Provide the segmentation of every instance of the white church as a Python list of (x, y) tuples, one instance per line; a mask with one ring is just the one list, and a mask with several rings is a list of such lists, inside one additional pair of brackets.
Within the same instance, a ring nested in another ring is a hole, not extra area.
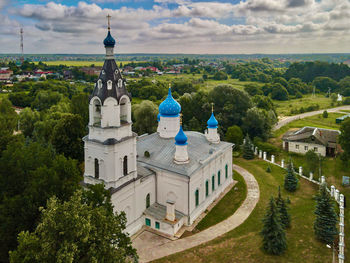
[(125, 86), (125, 81), (115, 61), (113, 52), (115, 44), (108, 25), (108, 34), (104, 41), (106, 52), (106, 59), (89, 101), (89, 134), (84, 137), (85, 165), (84, 184), (96, 184), (103, 183), (112, 195), (112, 202), (116, 211), (125, 211), (127, 220), (127, 232), (132, 235), (139, 231), (142, 227), (149, 228), (168, 236), (174, 236), (181, 227), (191, 225), (222, 192), (233, 182), (232, 175), (232, 144), (221, 141), (217, 131), (218, 123), (213, 113), (209, 117), (207, 129), (204, 134), (192, 131), (183, 131), (180, 118), (181, 106), (172, 96), (170, 87), (167, 98), (159, 105), (158, 125), (157, 132), (152, 134), (138, 135), (132, 131), (131, 108), (131, 96)]

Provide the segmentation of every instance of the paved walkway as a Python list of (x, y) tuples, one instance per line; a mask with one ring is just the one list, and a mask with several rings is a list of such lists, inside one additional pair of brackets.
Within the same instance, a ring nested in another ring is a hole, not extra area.
[(243, 223), (249, 216), (255, 207), (259, 199), (260, 194), (259, 190), (259, 186), (253, 175), (243, 168), (233, 164), (233, 169), (242, 175), (247, 185), (247, 196), (242, 205), (238, 208), (234, 214), (225, 220), (207, 229), (188, 237), (164, 243), (162, 242), (155, 242), (154, 246), (150, 246), (149, 242), (142, 247), (141, 248), (138, 242), (137, 251), (141, 262), (147, 262), (173, 254), (199, 245), (205, 243), (218, 237), (234, 229)]
[(343, 110), (350, 110), (350, 105), (346, 105), (348, 106), (342, 106), (334, 108), (326, 109), (324, 109), (316, 111), (308, 112), (292, 116), (286, 117), (280, 121), (274, 126), (273, 130), (277, 130), (291, 122), (295, 120), (301, 119), (319, 114), (322, 114), (325, 110), (328, 112), (337, 112)]

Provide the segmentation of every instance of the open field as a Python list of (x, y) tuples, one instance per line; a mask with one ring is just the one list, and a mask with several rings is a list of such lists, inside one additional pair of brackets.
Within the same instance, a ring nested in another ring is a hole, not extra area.
[(214, 225), (224, 220), (230, 216), (238, 209), (245, 199), (247, 194), (247, 188), (244, 180), (242, 176), (235, 171), (233, 175), (234, 180), (238, 181), (236, 184), (213, 208), (198, 224), (196, 228), (201, 231)]
[(323, 95), (318, 94), (314, 97), (311, 96), (313, 95), (304, 95), (304, 97), (299, 99), (293, 99), (286, 101), (279, 101), (275, 100), (273, 101), (276, 107), (277, 113), (280, 116), (287, 116), (294, 115), (290, 113), (292, 109), (300, 109), (301, 107), (306, 108), (310, 106), (318, 104), (319, 105), (319, 109), (324, 109), (329, 108), (336, 107), (336, 105), (332, 106), (331, 104), (332, 102), (330, 98), (327, 98)]
[(316, 194), (318, 188), (314, 185), (305, 180), (301, 180), (300, 187), (296, 193), (287, 193), (282, 189), (283, 198), (287, 197), (291, 200), (290, 213), (292, 217), (292, 228), (287, 231), (288, 250), (281, 256), (274, 256), (268, 255), (261, 250), (261, 237), (259, 234), (262, 228), (262, 222), (267, 204), (271, 195), (277, 196), (278, 186), (283, 185), (284, 175), (285, 172), (279, 167), (272, 167), (272, 173), (266, 173), (267, 163), (260, 160), (247, 161), (243, 159), (234, 159), (234, 163), (246, 169), (253, 174), (259, 183), (260, 191), (260, 199), (256, 207), (250, 216), (242, 225), (225, 235), (203, 245), (197, 247), (156, 261), (157, 262), (190, 262), (194, 263), (199, 262), (240, 262), (249, 263), (253, 262), (280, 263), (286, 262), (291, 263), (307, 262), (318, 263), (331, 262), (331, 250), (314, 238), (313, 227), (315, 202), (312, 197)]

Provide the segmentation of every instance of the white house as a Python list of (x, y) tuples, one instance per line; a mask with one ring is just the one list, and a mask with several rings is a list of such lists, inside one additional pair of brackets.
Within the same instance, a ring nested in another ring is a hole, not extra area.
[(113, 51), (115, 43), (108, 27), (108, 34), (104, 42), (106, 50), (106, 59), (89, 101), (89, 134), (83, 138), (85, 145), (85, 163), (84, 184), (91, 184), (104, 183), (106, 188), (110, 190), (112, 195), (112, 202), (116, 211), (125, 211), (127, 219), (127, 226), (126, 231), (132, 235), (144, 226), (152, 228), (166, 235), (174, 236), (183, 225), (191, 225), (194, 221), (232, 182), (232, 144), (221, 141), (217, 131), (218, 123), (213, 113), (208, 121), (208, 128), (205, 134), (197, 132), (183, 131), (180, 118), (181, 106), (173, 99), (170, 88), (167, 98), (159, 105), (158, 126), (157, 132), (152, 134), (139, 136), (132, 131), (131, 110), (131, 96), (126, 89), (124, 80), (114, 59)]

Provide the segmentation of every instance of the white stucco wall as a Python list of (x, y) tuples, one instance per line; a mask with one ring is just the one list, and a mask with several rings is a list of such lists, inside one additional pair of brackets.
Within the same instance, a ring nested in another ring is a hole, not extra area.
[[(297, 153), (301, 154), (305, 154), (310, 150), (314, 150), (315, 147), (317, 147), (317, 149), (316, 153), (320, 154), (322, 156), (326, 156), (326, 147), (322, 145), (309, 143), (297, 142), (288, 142), (288, 151)], [(286, 149), (286, 143), (284, 140), (283, 144), (283, 148)], [(305, 146), (309, 147), (308, 148), (306, 151)], [(298, 148), (297, 149), (297, 144), (300, 147)]]

